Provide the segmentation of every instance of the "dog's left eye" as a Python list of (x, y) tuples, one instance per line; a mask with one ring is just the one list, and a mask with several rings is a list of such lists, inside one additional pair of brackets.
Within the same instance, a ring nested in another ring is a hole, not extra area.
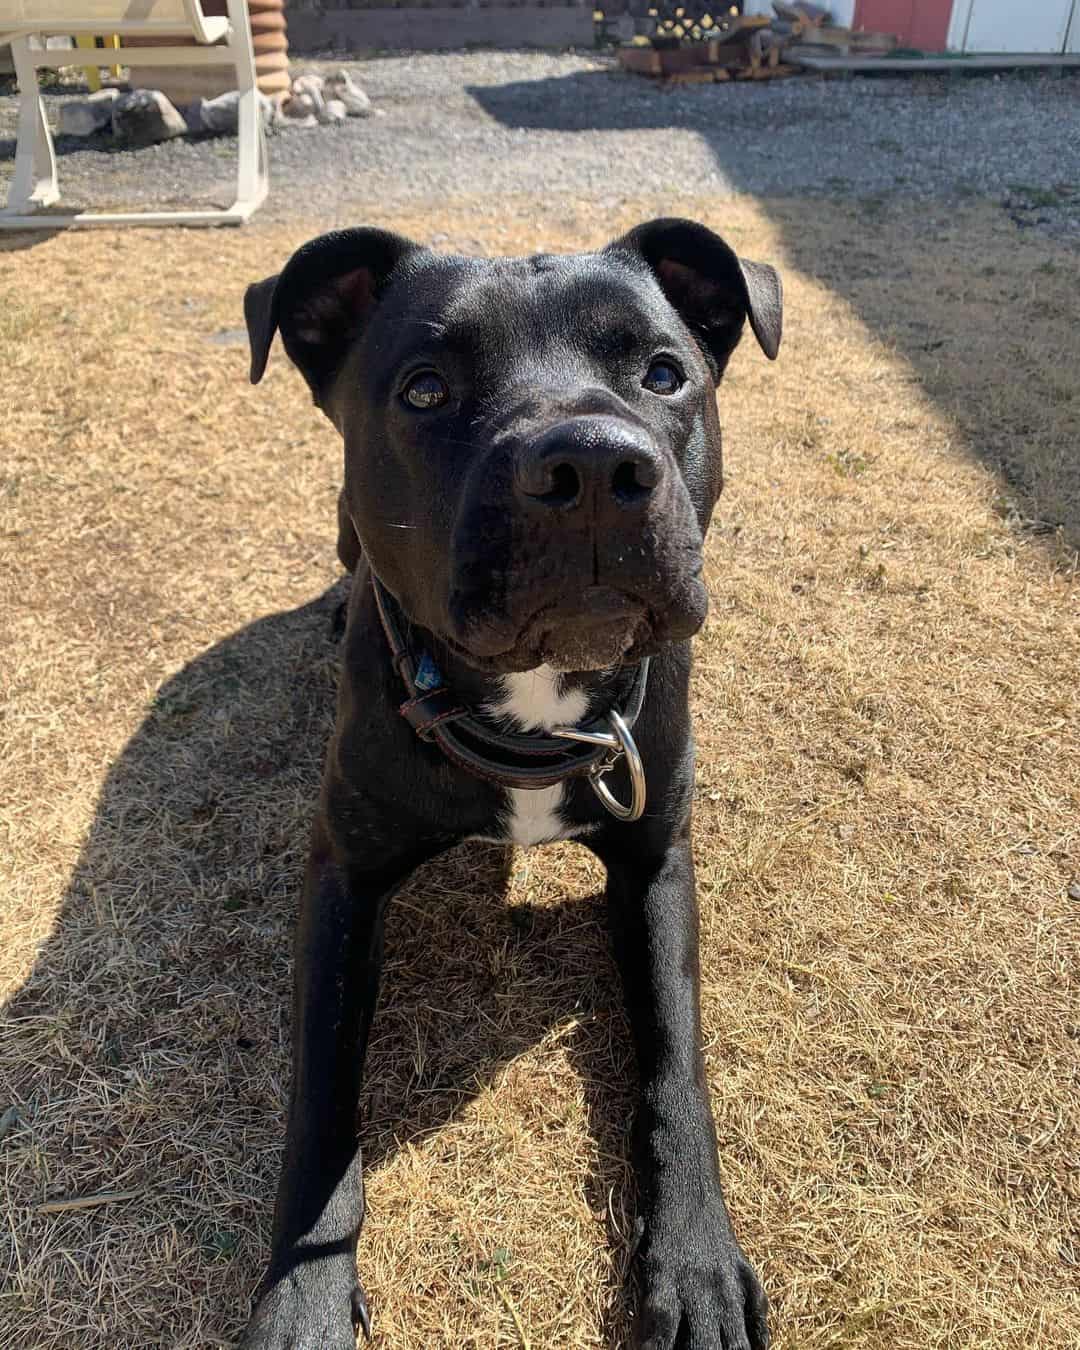
[(677, 368), (668, 361), (654, 361), (650, 366), (642, 382), (644, 388), (655, 394), (662, 395), (673, 395), (682, 387), (683, 377)]
[(433, 371), (427, 371), (414, 376), (405, 387), (402, 397), (409, 406), (418, 410), (431, 410), (444, 404), (449, 396), (449, 390), (444, 380)]

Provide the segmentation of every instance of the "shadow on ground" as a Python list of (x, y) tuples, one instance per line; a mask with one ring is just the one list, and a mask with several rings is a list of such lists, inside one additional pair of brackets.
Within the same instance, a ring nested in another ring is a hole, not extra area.
[[(160, 688), (150, 713), (111, 768), (60, 915), (29, 979), (4, 1010), (12, 1032), (24, 1040), (24, 1081), (13, 1084), (25, 1144), (51, 1160), (52, 1176), (32, 1175), (21, 1201), (31, 1230), (18, 1234), (24, 1251), (47, 1250), (50, 1224), (83, 1223), (80, 1243), (89, 1269), (107, 1264), (111, 1275), (86, 1308), (136, 1344), (152, 1344), (165, 1323), (188, 1345), (199, 1341), (174, 1293), (210, 1282), (213, 1322), (238, 1333), (268, 1245), (287, 1085), (289, 968), (306, 835), (333, 710), (338, 648), (332, 632), (344, 582), (306, 606), (259, 620), (203, 653)], [(374, 1031), (363, 1107), (365, 1164), (370, 1169), (443, 1127), (508, 1063), (562, 1023), (575, 1024), (560, 1041), (582, 1084), (596, 1160), (585, 1192), (591, 1209), (609, 1212), (609, 1195), (625, 1193), (630, 1067), (614, 969), (607, 956), (601, 896), (538, 907), (505, 904), (510, 853), (498, 847), (472, 845), (426, 867), (395, 902), (389, 927), (384, 998)], [(103, 1110), (86, 1115), (75, 1137), (57, 1138), (49, 1113), (73, 1074), (84, 1092), (91, 1077)], [(134, 1190), (134, 1201), (83, 1215), (34, 1216), (44, 1196)], [(165, 1209), (172, 1214), (171, 1269), (158, 1287), (146, 1278), (148, 1250)], [(33, 1300), (48, 1286), (47, 1270), (36, 1270)], [(606, 1333), (615, 1341), (623, 1313), (617, 1305)], [(617, 1268), (626, 1269), (627, 1252), (615, 1233)], [(612, 1065), (611, 1034), (624, 1047)], [(207, 1212), (206, 1193), (221, 1199)]]
[[(975, 200), (959, 182), (952, 201), (910, 195), (917, 185), (882, 195), (841, 198), (823, 182), (820, 194), (761, 202), (778, 229), (787, 261), (846, 301), (868, 331), (908, 363), (915, 383), (954, 425), (966, 449), (996, 475), (1001, 485), (1000, 512), (1026, 531), (1043, 536), (1056, 556), (1080, 549), (1080, 402), (1076, 334), (1080, 311), (1080, 248), (1057, 232), (1063, 214), (1080, 217), (1080, 188), (1066, 182), (1052, 188), (1017, 188), (1000, 200)], [(641, 80), (639, 98), (613, 103), (598, 95), (600, 83), (614, 77), (602, 71), (469, 89), (481, 107), (508, 129), (572, 131), (675, 128), (696, 131), (735, 190), (757, 191), (756, 176), (738, 142), (749, 129), (774, 127), (777, 114), (766, 104), (735, 106), (733, 86), (701, 86), (672, 96)], [(825, 97), (816, 109), (800, 111), (800, 133), (814, 141), (831, 137), (830, 122), (845, 120)], [(946, 78), (912, 81), (912, 95), (946, 97), (955, 84)], [(1075, 82), (1061, 81), (1061, 98), (1074, 97)], [(688, 182), (678, 189), (693, 196), (701, 185)]]

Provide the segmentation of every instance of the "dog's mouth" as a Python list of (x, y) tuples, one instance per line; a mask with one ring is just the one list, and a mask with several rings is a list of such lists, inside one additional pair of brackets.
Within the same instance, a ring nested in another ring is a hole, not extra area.
[(577, 601), (560, 601), (543, 607), (525, 625), (518, 643), (531, 656), (534, 652), (541, 662), (560, 672), (602, 670), (618, 664), (634, 646), (647, 638), (653, 628), (647, 607), (640, 599), (606, 586), (594, 585), (586, 587)]
[(640, 596), (603, 585), (590, 585), (576, 595), (545, 604), (530, 615), (509, 645), (499, 645), (499, 631), (480, 627), (464, 641), (448, 640), (448, 645), (474, 667), (488, 672), (504, 674), (530, 670), (544, 664), (561, 673), (601, 671), (652, 655), (674, 636), (689, 636), (689, 631), (670, 632)]

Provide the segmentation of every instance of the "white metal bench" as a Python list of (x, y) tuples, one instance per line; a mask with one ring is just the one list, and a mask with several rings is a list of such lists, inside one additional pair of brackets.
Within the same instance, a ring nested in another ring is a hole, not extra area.
[[(205, 16), (198, 0), (0, 0), (0, 45), (10, 42), (20, 96), (15, 168), (5, 208), (0, 209), (0, 228), (17, 229), (96, 225), (240, 224), (264, 201), (268, 188), (265, 136), (260, 113), (247, 0), (227, 0), (227, 17)], [(81, 53), (46, 49), (45, 37), (56, 35), (75, 36), (119, 34), (122, 46), (108, 49), (108, 61), (149, 66), (218, 64), (234, 66), (239, 94), (238, 175), (236, 202), (224, 209), (106, 213), (41, 211), (59, 201), (56, 156), (37, 81), (37, 69), (82, 63)], [(133, 36), (163, 39), (163, 46), (124, 47), (123, 40)], [(194, 39), (195, 46), (176, 46), (179, 38)]]

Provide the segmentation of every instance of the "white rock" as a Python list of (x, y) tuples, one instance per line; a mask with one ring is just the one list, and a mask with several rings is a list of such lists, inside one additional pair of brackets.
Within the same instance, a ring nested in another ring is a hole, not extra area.
[(324, 124), (334, 124), (344, 122), (348, 116), (345, 104), (341, 100), (331, 99), (326, 101), (319, 116), (319, 121)]
[(342, 68), (326, 82), (326, 91), (328, 96), (343, 103), (349, 116), (369, 116), (372, 111), (370, 98), (360, 87), (353, 82), (347, 70)]
[(111, 125), (113, 105), (120, 97), (120, 89), (108, 88), (96, 92), (83, 99), (62, 104), (59, 116), (59, 130), (62, 135), (88, 136)]
[(325, 82), (322, 76), (308, 71), (293, 79), (292, 86), (293, 91), (297, 93), (307, 93), (322, 96), (325, 88)]
[[(238, 91), (230, 91), (211, 99), (200, 98), (185, 109), (184, 116), (190, 131), (223, 134), (236, 134), (238, 129), (239, 107), (240, 96)], [(273, 124), (275, 117), (274, 103), (259, 91), (257, 101), (263, 125), (267, 127)]]
[(300, 93), (299, 94), (287, 95), (280, 105), (280, 112), (284, 125), (295, 127), (306, 128), (318, 126), (318, 120), (315, 114), (315, 100), (310, 94)]
[(312, 114), (321, 122), (325, 120), (325, 101), (323, 92), (324, 82), (321, 77), (309, 74), (299, 77), (293, 81), (292, 89), (294, 98), (302, 100), (302, 105), (307, 110), (307, 114)]
[(313, 116), (316, 108), (315, 99), (308, 93), (293, 93), (284, 100), (281, 106), (282, 115), (289, 119), (301, 119)]

